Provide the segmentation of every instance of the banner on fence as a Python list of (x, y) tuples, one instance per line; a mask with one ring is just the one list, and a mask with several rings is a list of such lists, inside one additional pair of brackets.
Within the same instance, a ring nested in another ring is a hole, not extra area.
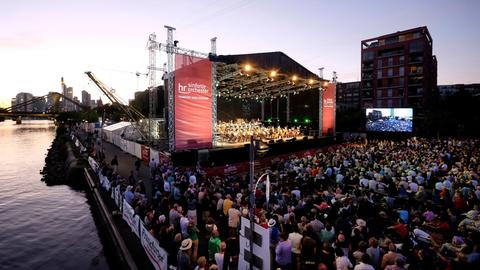
[(149, 162), (150, 158), (150, 148), (148, 146), (142, 145), (141, 146), (141, 159), (146, 162)]
[(117, 206), (120, 208), (121, 206), (122, 201), (122, 197), (121, 193), (120, 186), (116, 186), (113, 190), (115, 191), (115, 195), (114, 199)]
[(122, 216), (123, 218), (131, 228), (133, 232), (138, 236), (136, 237), (140, 237), (139, 232), (139, 226), (140, 220), (137, 214), (136, 216), (135, 213), (133, 209), (128, 203), (126, 200), (123, 200), (123, 214)]
[(97, 172), (98, 174), (99, 167), (98, 163), (91, 157), (88, 157), (88, 162), (90, 166), (96, 174)]
[(168, 266), (167, 261), (168, 255), (164, 249), (160, 247), (158, 241), (150, 233), (142, 223), (140, 227), (141, 233), (141, 243), (145, 251), (156, 270), (167, 270)]

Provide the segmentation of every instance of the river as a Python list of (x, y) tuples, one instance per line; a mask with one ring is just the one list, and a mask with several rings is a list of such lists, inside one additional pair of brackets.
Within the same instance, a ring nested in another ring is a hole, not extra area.
[(16, 125), (14, 121), (0, 122), (0, 269), (109, 269), (97, 228), (93, 219), (91, 210), (85, 193), (71, 188), (65, 185), (49, 186), (42, 182), (40, 172), (44, 165), (44, 160), (48, 150), (55, 136), (55, 127), (51, 121), (38, 120), (25, 121), (20, 125)]

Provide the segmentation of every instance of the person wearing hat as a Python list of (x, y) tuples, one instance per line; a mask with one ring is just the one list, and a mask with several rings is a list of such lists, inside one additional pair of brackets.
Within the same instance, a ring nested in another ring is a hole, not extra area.
[(192, 245), (192, 240), (188, 239), (186, 239), (182, 241), (181, 245), (177, 254), (177, 270), (190, 270), (191, 268), (191, 260), (189, 254), (189, 250), (191, 249)]

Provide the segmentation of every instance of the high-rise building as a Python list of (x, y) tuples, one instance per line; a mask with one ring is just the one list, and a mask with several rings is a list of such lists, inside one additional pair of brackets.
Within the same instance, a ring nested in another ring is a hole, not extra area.
[[(11, 107), (14, 107), (16, 104), (16, 98), (12, 98), (11, 101)], [(14, 109), (13, 111), (15, 111)]]
[(46, 102), (45, 98), (33, 97), (36, 98), (40, 98), (32, 104), (32, 112), (39, 112), (37, 113), (45, 112), (46, 108)]
[[(67, 97), (71, 100), (73, 100), (74, 99), (73, 94), (73, 87), (67, 87), (66, 90), (66, 97)], [(71, 102), (67, 101), (66, 104), (67, 111), (71, 111), (75, 110), (75, 105)]]
[(388, 107), (413, 107), (416, 115), (422, 115), (424, 109), (437, 94), (437, 59), (432, 53), (433, 41), (427, 27), (419, 27), (361, 41), (361, 106), (373, 108)]
[(83, 90), (82, 90), (82, 100), (81, 104), (85, 106), (91, 107), (91, 96), (87, 91)]
[[(74, 104), (73, 105), (73, 110), (75, 111), (79, 111), (80, 109), (80, 107), (78, 105)], [(76, 103), (81, 104), (79, 99), (76, 95), (73, 99)]]
[[(64, 79), (65, 78), (61, 77), (61, 93), (65, 96), (67, 96), (67, 90), (66, 85), (64, 81)], [(67, 101), (65, 98), (62, 98), (62, 102), (61, 109), (63, 111), (67, 111), (67, 105), (66, 107)]]
[(99, 107), (103, 106), (103, 103), (101, 99), (98, 99), (97, 102), (97, 107)]
[(439, 90), (439, 93), (440, 97), (445, 98), (456, 93), (460, 91), (465, 91), (472, 95), (480, 95), (480, 84), (476, 83), (478, 84), (462, 84), (444, 85), (440, 85), (438, 86)]
[[(21, 104), (33, 99), (33, 95), (31, 93), (21, 92), (16, 95), (16, 104)], [(29, 104), (25, 104), (22, 106), (17, 108), (16, 111), (25, 112), (32, 112), (33, 110), (33, 104), (31, 103)]]
[(354, 82), (348, 82), (344, 83), (338, 82), (336, 85), (336, 104), (337, 108), (341, 109), (354, 108), (360, 108), (360, 81)]

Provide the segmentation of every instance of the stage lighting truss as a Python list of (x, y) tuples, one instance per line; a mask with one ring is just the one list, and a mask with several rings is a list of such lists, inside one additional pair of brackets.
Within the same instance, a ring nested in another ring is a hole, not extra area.
[(229, 100), (234, 98), (245, 99), (250, 99), (260, 101), (263, 99), (283, 98), (290, 94), (298, 94), (303, 91), (314, 90), (318, 90), (326, 81), (319, 78), (303, 78), (299, 76), (290, 74), (284, 74), (279, 70), (264, 70), (257, 67), (253, 67), (249, 65), (248, 71), (245, 70), (244, 65), (234, 64), (228, 64), (217, 62), (217, 72), (216, 83), (218, 96)]

